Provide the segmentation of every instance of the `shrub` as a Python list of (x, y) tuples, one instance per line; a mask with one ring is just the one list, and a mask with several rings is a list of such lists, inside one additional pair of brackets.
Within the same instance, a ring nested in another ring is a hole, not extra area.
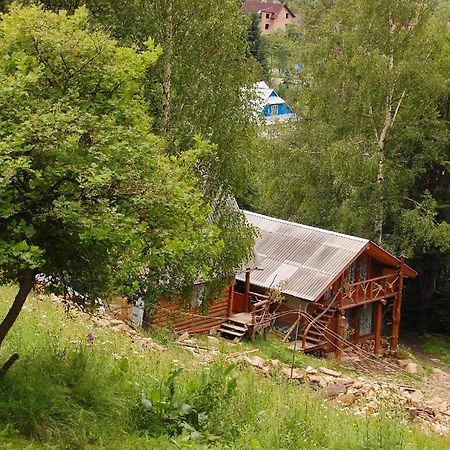
[(195, 439), (209, 436), (208, 424), (209, 414), (213, 411), (217, 413), (229, 401), (237, 386), (237, 380), (231, 374), (235, 367), (234, 365), (226, 365), (220, 362), (216, 362), (196, 375), (177, 383), (183, 371), (180, 367), (172, 371), (165, 377), (158, 381), (145, 397), (144, 394), (136, 411), (138, 426), (151, 435), (157, 435), (166, 433), (170, 435), (184, 434), (187, 439)]

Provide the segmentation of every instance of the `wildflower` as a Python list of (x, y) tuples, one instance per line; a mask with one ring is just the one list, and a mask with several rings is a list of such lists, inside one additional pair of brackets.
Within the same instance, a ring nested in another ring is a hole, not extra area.
[(93, 342), (95, 338), (94, 334), (90, 331), (87, 335), (87, 339), (88, 343), (93, 343)]

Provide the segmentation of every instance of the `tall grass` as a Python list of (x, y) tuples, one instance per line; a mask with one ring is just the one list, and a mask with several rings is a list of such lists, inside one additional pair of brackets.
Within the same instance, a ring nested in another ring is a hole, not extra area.
[[(0, 448), (141, 449), (240, 449), (244, 450), (321, 449), (449, 449), (449, 439), (425, 434), (409, 424), (399, 411), (389, 406), (377, 417), (359, 417), (327, 405), (319, 394), (302, 387), (273, 378), (265, 378), (245, 367), (238, 367), (225, 376), (237, 378), (237, 387), (229, 390), (219, 387), (223, 374), (210, 365), (194, 359), (189, 353), (179, 349), (167, 339), (168, 350), (163, 353), (152, 351), (143, 352), (125, 336), (108, 329), (93, 329), (92, 324), (78, 316), (68, 317), (62, 307), (49, 301), (31, 298), (19, 321), (1, 349), (0, 361), (6, 359), (13, 350), (22, 355), (0, 385)], [(173, 382), (174, 394), (157, 397), (159, 410), (148, 421), (145, 415), (155, 411), (142, 408), (143, 396), (150, 399), (176, 367), (184, 368)], [(173, 426), (174, 421), (186, 419), (177, 409), (186, 402), (197, 410), (197, 415), (187, 423), (196, 426), (200, 412), (204, 420), (199, 433), (183, 433), (184, 426)], [(15, 291), (11, 288), (0, 288), (0, 313), (4, 314)], [(261, 344), (265, 353), (284, 359), (281, 348), (270, 340)], [(90, 331), (96, 336), (91, 344), (86, 338)], [(169, 406), (163, 405), (166, 400), (171, 402)], [(163, 420), (158, 423), (159, 414)]]

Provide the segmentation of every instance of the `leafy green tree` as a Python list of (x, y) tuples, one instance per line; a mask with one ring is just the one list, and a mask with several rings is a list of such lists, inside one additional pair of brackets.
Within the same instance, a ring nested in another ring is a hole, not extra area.
[(153, 125), (156, 132), (165, 136), (170, 145), (169, 152), (176, 153), (191, 147), (195, 136), (199, 133), (215, 145), (208, 161), (209, 179), (220, 180), (220, 186), (240, 199), (244, 199), (248, 194), (255, 172), (255, 148), (253, 144), (257, 129), (253, 122), (250, 107), (249, 90), (243, 89), (253, 83), (256, 64), (248, 52), (248, 19), (240, 12), (238, 3), (234, 0), (202, 0), (41, 0), (45, 6), (54, 10), (66, 9), (70, 10), (84, 3), (92, 13), (92, 23), (110, 29), (114, 37), (127, 44), (134, 43), (141, 47), (149, 35), (163, 48), (163, 54), (156, 64), (148, 71), (146, 83), (146, 95), (156, 120)]
[(248, 36), (249, 50), (253, 57), (257, 60), (261, 67), (263, 75), (267, 75), (268, 71), (267, 52), (267, 43), (263, 37), (260, 30), (260, 18), (256, 13), (251, 15), (251, 20), (250, 25), (248, 31)]
[[(209, 280), (217, 263), (225, 258), (223, 231), (210, 222), (211, 209), (206, 203), (194, 170), (198, 157), (211, 151), (209, 145), (197, 138), (192, 149), (177, 157), (164, 157), (165, 142), (150, 132), (151, 121), (143, 94), (143, 84), (146, 70), (161, 55), (161, 49), (148, 39), (145, 51), (138, 53), (132, 48), (121, 47), (106, 33), (90, 31), (87, 9), (81, 7), (71, 16), (43, 11), (40, 7), (25, 8), (16, 5), (0, 20), (0, 282), (18, 282), (19, 290), (7, 315), (0, 325), (0, 345), (14, 323), (39, 273), (52, 278), (52, 288), (63, 290), (69, 287), (86, 303), (95, 303), (99, 297), (106, 301), (111, 295), (130, 295), (138, 289), (139, 274), (145, 273), (148, 297), (177, 294), (199, 276)], [(245, 246), (227, 258), (221, 272), (230, 275), (248, 255), (251, 245), (250, 238)], [(15, 354), (4, 366), (4, 372), (17, 359)]]
[[(442, 148), (446, 138), (445, 124), (439, 119), (436, 106), (443, 84), (439, 55), (442, 42), (443, 22), (438, 26), (431, 13), (430, 2), (408, 1), (354, 1), (350, 2), (336, 1), (331, 9), (319, 18), (316, 31), (309, 40), (304, 60), (306, 68), (312, 79), (310, 94), (311, 116), (316, 116), (332, 127), (337, 139), (351, 140), (365, 138), (367, 153), (375, 156), (378, 164), (376, 181), (377, 201), (374, 231), (377, 242), (382, 243), (384, 235), (383, 226), (390, 208), (397, 209), (399, 197), (403, 195), (402, 188), (408, 189), (408, 185), (398, 186), (398, 179), (408, 181), (414, 178), (418, 163), (412, 160), (417, 157), (417, 139), (426, 140), (428, 144), (419, 150), (422, 157), (421, 166), (428, 165)], [(427, 131), (415, 139), (410, 137), (425, 126)]]
[[(361, 231), (381, 242), (392, 229), (391, 217), (401, 208), (411, 206), (405, 198), (423, 173), (435, 163), (442, 166), (448, 138), (448, 127), (440, 114), (438, 105), (446, 85), (442, 50), (447, 21), (434, 16), (430, 5), (425, 2), (414, 2), (338, 1), (332, 2), (324, 0), (305, 10), (302, 16), (304, 20), (302, 63), (305, 67), (305, 83), (297, 92), (302, 119), (295, 130), (290, 130), (285, 139), (286, 145), (293, 148), (289, 151), (281, 150), (275, 157), (286, 158), (286, 164), (280, 164), (290, 172), (280, 174), (279, 180), (293, 180), (283, 184), (286, 190), (290, 190), (298, 179), (301, 185), (303, 177), (315, 177), (304, 173), (298, 165), (289, 163), (290, 158), (306, 157), (324, 173), (314, 181), (311, 190), (323, 191), (323, 185), (335, 186), (339, 191), (331, 190), (327, 199), (340, 208), (352, 203), (351, 207), (361, 211), (372, 210), (369, 216), (374, 231), (369, 233), (365, 222)], [(359, 160), (361, 165), (360, 175), (356, 170), (349, 178), (341, 168), (353, 167)], [(346, 228), (336, 217), (330, 220), (339, 228)], [(302, 191), (308, 187), (298, 186)], [(367, 195), (358, 195), (365, 190)]]
[(395, 235), (399, 241), (397, 245), (402, 247), (405, 254), (411, 258), (414, 266), (420, 275), (414, 284), (415, 289), (410, 293), (406, 311), (410, 323), (414, 325), (414, 329), (424, 332), (428, 331), (430, 324), (435, 331), (449, 332), (450, 319), (448, 306), (450, 290), (448, 284), (448, 279), (450, 263), (450, 229), (449, 216), (446, 221), (439, 218), (437, 201), (426, 190), (421, 201), (415, 203), (414, 209), (404, 210), (396, 224), (397, 228)]
[(283, 74), (287, 74), (292, 69), (295, 64), (299, 62), (298, 57), (299, 50), (295, 35), (291, 35), (281, 31), (279, 31), (268, 36), (267, 35), (268, 58), (270, 62), (270, 67)]

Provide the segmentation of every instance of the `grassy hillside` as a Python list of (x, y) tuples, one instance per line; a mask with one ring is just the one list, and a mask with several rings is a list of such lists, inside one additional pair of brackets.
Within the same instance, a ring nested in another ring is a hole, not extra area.
[[(426, 434), (415, 428), (391, 404), (377, 417), (358, 417), (348, 412), (326, 405), (321, 397), (307, 388), (289, 383), (277, 377), (265, 377), (244, 366), (231, 366), (226, 361), (226, 353), (237, 349), (225, 343), (220, 346), (222, 352), (213, 363), (203, 362), (185, 350), (178, 348), (168, 335), (153, 336), (168, 348), (162, 352), (151, 347), (143, 350), (141, 342), (132, 342), (128, 336), (108, 328), (95, 327), (92, 322), (74, 312), (67, 314), (62, 306), (53, 302), (47, 297), (33, 297), (26, 305), (19, 322), (7, 339), (0, 356), (3, 361), (14, 350), (22, 355), (0, 386), (0, 448), (11, 448), (180, 449), (313, 449), (446, 449), (450, 448), (450, 440), (436, 435)], [(0, 289), (0, 313), (4, 314), (14, 292), (14, 288), (4, 287)], [(270, 342), (262, 345), (264, 351), (277, 351)]]

